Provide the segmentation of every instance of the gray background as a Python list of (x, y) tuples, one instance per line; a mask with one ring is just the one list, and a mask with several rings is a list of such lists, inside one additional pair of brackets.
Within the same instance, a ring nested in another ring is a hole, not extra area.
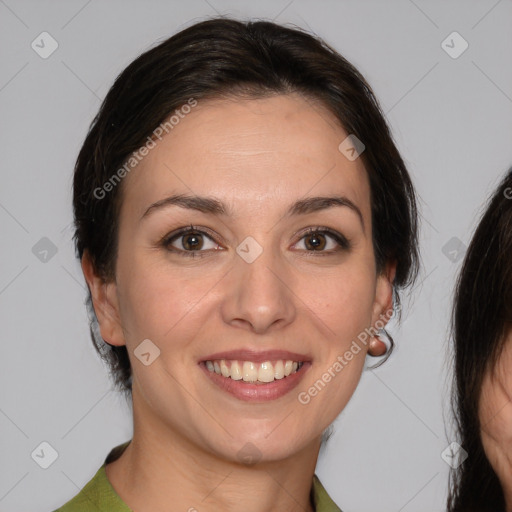
[[(441, 511), (444, 507), (449, 467), (440, 456), (453, 437), (449, 423), (448, 321), (453, 284), (465, 246), (448, 258), (442, 249), (454, 236), (456, 244), (468, 244), (482, 205), (512, 161), (512, 1), (449, 1), (277, 1), (243, 2), (214, 0), (174, 1), (26, 1), (0, 0), (0, 71), (1, 147), (0, 226), (1, 230), (0, 279), (1, 370), (0, 377), (0, 511), (49, 511), (68, 500), (92, 477), (111, 448), (131, 437), (131, 413), (120, 395), (112, 392), (107, 373), (89, 341), (84, 282), (72, 245), (71, 182), (73, 165), (89, 124), (117, 74), (141, 52), (188, 25), (217, 13), (294, 23), (320, 35), (357, 66), (372, 85), (386, 113), (421, 198), (423, 268), (412, 300), (405, 301), (404, 322), (390, 327), (398, 347), (390, 361), (376, 371), (366, 370), (352, 401), (335, 423), (335, 432), (320, 457), (317, 472), (334, 500), (347, 512), (380, 511)], [(54, 447), (59, 457), (48, 469), (42, 469), (30, 455), (44, 440)], [(470, 44), (467, 50), (455, 60), (440, 45), (455, 30)], [(58, 42), (58, 49), (45, 60), (30, 45), (45, 30)], [(46, 236), (58, 250), (44, 261), (33, 247)]]

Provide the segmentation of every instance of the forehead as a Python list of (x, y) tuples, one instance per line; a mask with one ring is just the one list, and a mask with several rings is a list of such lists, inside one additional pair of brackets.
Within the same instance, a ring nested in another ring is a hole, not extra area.
[(261, 207), (276, 207), (276, 199), (287, 202), (285, 198), (295, 199), (302, 196), (341, 193), (359, 205), (365, 217), (370, 215), (368, 177), (361, 158), (351, 162), (337, 148), (348, 135), (333, 114), (320, 103), (296, 94), (290, 94), (254, 99), (231, 98), (200, 101), (188, 114), (182, 115), (169, 131), (125, 178), (123, 197), (123, 207), (127, 205), (141, 214), (147, 205), (173, 193), (207, 195), (223, 198), (232, 205), (232, 209), (249, 214), (261, 213)]

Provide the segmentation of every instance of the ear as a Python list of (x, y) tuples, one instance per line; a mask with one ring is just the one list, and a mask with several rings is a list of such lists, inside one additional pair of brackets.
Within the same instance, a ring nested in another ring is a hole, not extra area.
[(383, 271), (378, 276), (376, 286), (372, 317), (372, 326), (373, 328), (377, 322), (381, 328), (388, 322), (393, 310), (393, 285), (396, 273), (396, 261), (387, 263)]
[(90, 291), (95, 312), (99, 325), (101, 335), (104, 341), (111, 345), (121, 346), (125, 344), (124, 335), (121, 326), (118, 301), (117, 296), (117, 287), (115, 282), (106, 282), (103, 277), (98, 276), (91, 259), (89, 252), (85, 250), (82, 257), (81, 264), (84, 276)]
[[(396, 272), (396, 262), (386, 264), (384, 271), (377, 277), (376, 289), (372, 315), (372, 329), (373, 331), (382, 329), (386, 325), (393, 313), (393, 284)], [(372, 356), (379, 357), (385, 354), (387, 350), (386, 344), (377, 336), (373, 336), (368, 347), (368, 354)]]

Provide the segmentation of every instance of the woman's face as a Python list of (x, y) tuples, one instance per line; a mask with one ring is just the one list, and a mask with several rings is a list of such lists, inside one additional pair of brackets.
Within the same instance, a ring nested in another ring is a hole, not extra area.
[(503, 349), (493, 372), (488, 371), (484, 378), (479, 405), (479, 412), (482, 442), (486, 456), (501, 482), (507, 497), (507, 505), (512, 507), (512, 481), (510, 476), (512, 467), (512, 331), (510, 331), (504, 343)]
[[(350, 160), (337, 148), (348, 135), (325, 108), (298, 95), (284, 95), (265, 98), (199, 101), (125, 178), (120, 216), (116, 280), (105, 288), (111, 314), (103, 314), (97, 300), (95, 304), (103, 336), (109, 343), (127, 346), (133, 370), (134, 422), (149, 431), (176, 436), (224, 459), (238, 460), (249, 449), (265, 460), (282, 459), (308, 447), (318, 446), (322, 433), (344, 408), (359, 382), (368, 347), (357, 338), (391, 308), (392, 268), (377, 276), (373, 250), (369, 181), (361, 159)], [(164, 200), (177, 195), (205, 198), (178, 203)], [(309, 198), (342, 197), (337, 204)], [(175, 232), (193, 225), (196, 234)]]

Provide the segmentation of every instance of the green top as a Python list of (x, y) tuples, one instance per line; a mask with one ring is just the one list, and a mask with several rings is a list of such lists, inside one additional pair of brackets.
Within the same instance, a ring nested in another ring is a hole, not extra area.
[[(104, 462), (95, 475), (82, 489), (76, 496), (53, 512), (132, 512), (130, 508), (123, 502), (110, 483), (106, 475), (105, 466), (119, 457), (131, 441), (127, 441), (111, 450)], [(311, 491), (315, 512), (342, 512), (329, 496), (315, 473), (313, 478), (313, 482)]]

